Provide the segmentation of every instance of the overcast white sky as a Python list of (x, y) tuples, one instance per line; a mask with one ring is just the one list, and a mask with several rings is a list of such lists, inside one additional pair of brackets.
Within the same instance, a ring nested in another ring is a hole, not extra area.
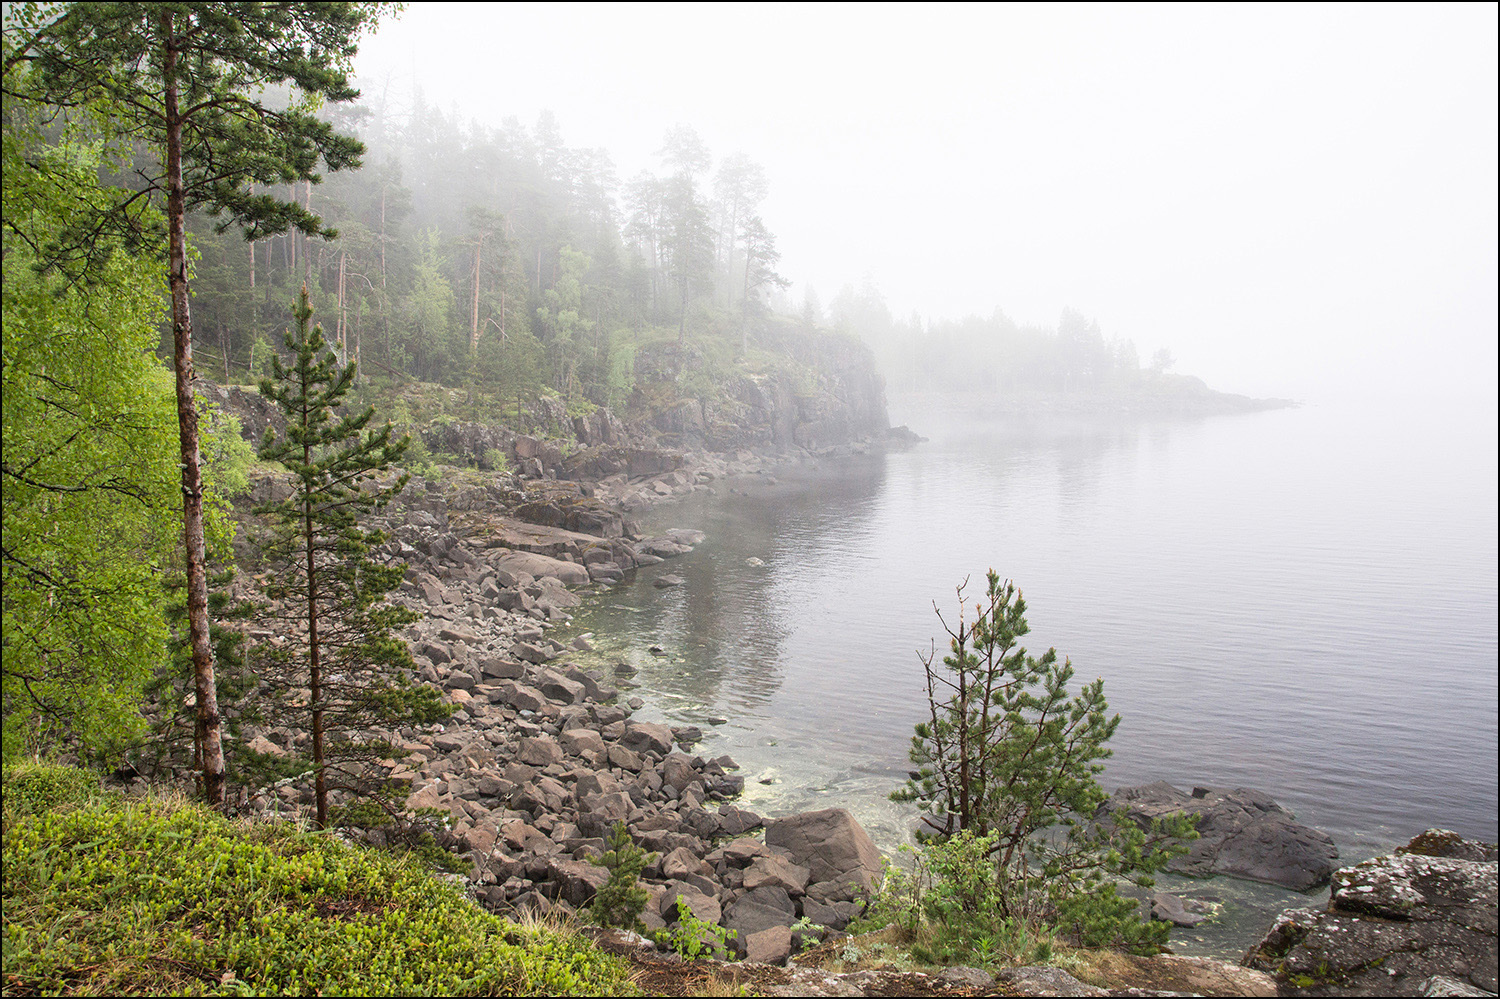
[(1226, 390), (1305, 397), (1364, 389), (1390, 391), (1415, 376), (1420, 394), (1447, 386), (1494, 395), (1497, 333), (1497, 6), (1452, 6), (1095, 6), (503, 5), (418, 2), (364, 43), (356, 66), (368, 91), (389, 81), (395, 95), (417, 82), (430, 102), (492, 125), (513, 114), (529, 125), (551, 108), (569, 146), (607, 148), (622, 181), (649, 167), (668, 127), (690, 123), (717, 157), (741, 151), (765, 166), (772, 188), (761, 214), (780, 242), (783, 274), (828, 302), (843, 284), (872, 280), (897, 316), (953, 317), (1002, 309), (1018, 321), (1053, 324), (1065, 306), (1097, 319), (1107, 335), (1134, 338), (1143, 358), (1169, 345), (1183, 370)]

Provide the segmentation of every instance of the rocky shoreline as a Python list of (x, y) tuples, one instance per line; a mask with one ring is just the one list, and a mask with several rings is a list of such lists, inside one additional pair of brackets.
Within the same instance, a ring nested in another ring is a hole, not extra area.
[[(700, 729), (637, 721), (631, 716), (643, 703), (629, 694), (629, 667), (621, 664), (611, 677), (582, 669), (567, 660), (589, 646), (586, 635), (564, 643), (551, 635), (583, 601), (574, 588), (617, 583), (639, 569), (691, 551), (704, 535), (679, 529), (644, 537), (632, 514), (749, 476), (765, 482), (785, 463), (868, 452), (889, 442), (869, 437), (813, 450), (796, 446), (744, 448), (722, 454), (655, 447), (631, 437), (606, 410), (578, 429), (582, 447), (565, 456), (555, 444), (478, 425), (442, 426), (445, 448), (485, 449), (504, 444), (518, 473), (463, 471), (410, 483), (374, 521), (389, 537), (378, 554), (407, 564), (405, 581), (390, 599), (423, 615), (405, 634), (417, 668), (414, 679), (439, 689), (455, 711), (442, 730), (374, 732), (397, 748), (388, 776), (411, 783), (403, 811), (412, 816), (440, 816), (439, 842), (469, 859), (475, 898), (494, 911), (568, 914), (585, 905), (609, 874), (588, 860), (603, 853), (616, 822), (653, 855), (641, 881), (651, 896), (642, 919), (650, 930), (677, 925), (680, 899), (696, 919), (732, 929), (735, 955), (768, 962), (782, 962), (807, 938), (840, 930), (859, 913), (881, 870), (880, 853), (849, 813), (839, 808), (769, 820), (734, 803), (745, 782), (732, 758), (695, 755)], [(289, 781), (245, 802), (251, 812), (285, 814), (308, 806), (307, 782)], [(288, 726), (250, 729), (248, 747), (277, 757), (301, 749), (306, 736)], [(271, 501), (287, 484), (270, 476), (254, 483), (249, 504)], [(379, 827), (359, 834), (377, 844), (387, 836)], [(252, 630), (252, 638), (272, 640), (269, 631)], [(236, 595), (252, 595), (247, 578)]]
[[(550, 635), (582, 602), (576, 587), (615, 584), (639, 569), (685, 553), (704, 539), (699, 532), (676, 530), (645, 537), (634, 516), (699, 491), (734, 488), (735, 479), (770, 481), (785, 463), (861, 453), (918, 439), (906, 429), (816, 448), (787, 445), (741, 447), (728, 452), (668, 448), (601, 411), (574, 423), (579, 447), (566, 455), (557, 444), (487, 425), (444, 423), (423, 431), (431, 450), (460, 455), (503, 454), (516, 473), (456, 468), (410, 483), (380, 518), (389, 538), (382, 555), (408, 564), (405, 582), (392, 599), (424, 615), (407, 633), (420, 681), (440, 689), (456, 711), (441, 731), (380, 732), (405, 754), (391, 761), (390, 776), (411, 781), (407, 813), (443, 816), (440, 840), (468, 858), (474, 896), (489, 908), (506, 913), (570, 913), (587, 904), (608, 873), (588, 860), (606, 850), (605, 838), (617, 822), (654, 855), (642, 878), (650, 896), (643, 919), (652, 930), (677, 924), (679, 899), (696, 919), (734, 930), (731, 956), (776, 964), (857, 917), (880, 870), (880, 853), (849, 813), (839, 808), (768, 819), (735, 804), (745, 782), (732, 758), (696, 755), (700, 729), (636, 721), (628, 665), (607, 676), (568, 661), (588, 646), (588, 635), (562, 642)], [(1262, 793), (1197, 787), (1189, 794), (1161, 783), (1119, 791), (1107, 807), (1143, 824), (1163, 808), (1200, 811), (1209, 834), (1184, 861), (1187, 875), (1226, 873), (1303, 890), (1328, 880), (1338, 853), (1326, 835), (1302, 826)], [(311, 789), (289, 781), (247, 803), (254, 811), (283, 813), (307, 806)], [(298, 749), (304, 735), (275, 727), (250, 732), (250, 747), (275, 755)], [(1148, 900), (1154, 917), (1189, 926), (1204, 918), (1161, 895)], [(1294, 959), (1281, 956), (1274, 971), (1283, 993), (1303, 988)], [(284, 488), (273, 476), (256, 483), (250, 502), (265, 502)], [(375, 828), (362, 835), (376, 843), (386, 834)], [(1265, 989), (1265, 978), (1243, 988)]]

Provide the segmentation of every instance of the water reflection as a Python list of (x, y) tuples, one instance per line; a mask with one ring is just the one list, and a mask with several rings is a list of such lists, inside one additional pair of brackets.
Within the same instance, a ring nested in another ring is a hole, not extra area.
[[(884, 456), (846, 462), (834, 473), (811, 464), (786, 470), (774, 485), (762, 479), (746, 480), (655, 513), (647, 522), (649, 530), (686, 525), (705, 531), (709, 538), (695, 552), (636, 573), (634, 578), (616, 587), (607, 600), (591, 602), (578, 625), (597, 634), (594, 662), (611, 667), (620, 661), (639, 671), (634, 682), (661, 698), (668, 713), (683, 720), (712, 719), (726, 714), (754, 717), (765, 710), (784, 683), (788, 655), (785, 647), (794, 625), (806, 615), (830, 614), (829, 595), (790, 568), (820, 562), (850, 524), (860, 523), (885, 482)], [(653, 580), (669, 572), (685, 579), (684, 585), (660, 590)]]
[[(651, 569), (587, 611), (579, 623), (599, 635), (602, 665), (622, 659), (638, 669), (648, 710), (673, 720), (714, 721), (709, 746), (782, 783), (751, 787), (769, 809), (845, 803), (892, 846), (907, 817), (883, 799), (904, 777), (911, 726), (926, 713), (918, 651), (941, 633), (932, 605), (951, 608), (955, 584), (992, 568), (1019, 583), (1028, 599), (1033, 653), (1054, 645), (1074, 662), (1081, 681), (1103, 675), (1112, 708), (1123, 715), (1106, 784), (1167, 780), (1262, 787), (1355, 852), (1393, 845), (1434, 822), (1494, 837), (1496, 601), (1494, 459), (1457, 466), (1418, 448), (1402, 449), (1402, 474), (1392, 475), (1390, 450), (1366, 440), (1405, 440), (1394, 416), (1301, 410), (1187, 422), (1114, 425), (924, 420), (931, 442), (913, 451), (778, 473), (781, 483), (735, 482), (740, 489), (653, 512), (653, 525), (698, 527), (710, 537), (695, 553)], [(663, 571), (685, 576), (683, 588), (657, 591), (650, 580)]]

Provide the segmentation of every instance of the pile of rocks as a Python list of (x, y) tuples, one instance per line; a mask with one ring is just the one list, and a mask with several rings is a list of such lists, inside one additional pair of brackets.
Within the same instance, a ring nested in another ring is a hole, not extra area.
[[(732, 758), (694, 755), (702, 730), (635, 720), (641, 701), (625, 693), (627, 666), (610, 678), (568, 662), (569, 655), (589, 646), (586, 635), (564, 645), (549, 634), (581, 601), (569, 586), (618, 580), (625, 572), (691, 551), (703, 534), (677, 529), (655, 537), (603, 536), (522, 521), (487, 510), (476, 500), (455, 511), (443, 492), (418, 486), (385, 513), (391, 536), (386, 554), (408, 562), (406, 579), (392, 599), (424, 615), (406, 633), (420, 680), (441, 690), (455, 711), (441, 730), (380, 732), (396, 748), (391, 777), (411, 781), (407, 813), (446, 813), (446, 842), (470, 859), (476, 896), (495, 911), (570, 912), (588, 904), (609, 873), (589, 860), (602, 854), (614, 825), (623, 822), (634, 840), (654, 855), (641, 880), (651, 895), (643, 919), (649, 929), (663, 929), (679, 922), (679, 899), (697, 920), (730, 928), (736, 954), (763, 961), (783, 961), (802, 937), (842, 928), (857, 914), (881, 870), (880, 853), (846, 810), (830, 810), (770, 821), (733, 803), (745, 782)], [(275, 754), (296, 749), (305, 736), (287, 728), (252, 732), (254, 747)], [(307, 804), (311, 790), (294, 782), (257, 801), (264, 810)], [(746, 835), (765, 826), (764, 840)]]

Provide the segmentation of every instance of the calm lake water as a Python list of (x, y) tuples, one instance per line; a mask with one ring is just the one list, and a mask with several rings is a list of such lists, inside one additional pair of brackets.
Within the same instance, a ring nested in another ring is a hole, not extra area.
[[(1079, 683), (1102, 675), (1111, 709), (1123, 715), (1104, 780), (1106, 787), (1152, 781), (1258, 787), (1334, 837), (1347, 860), (1372, 856), (1433, 825), (1494, 841), (1497, 833), (1497, 522), (1495, 414), (1492, 407), (1417, 412), (1349, 403), (1207, 419), (1108, 426), (1095, 422), (989, 420), (933, 399), (894, 404), (891, 415), (932, 439), (910, 451), (785, 469), (775, 485), (744, 478), (651, 514), (647, 527), (695, 527), (709, 534), (702, 546), (592, 600), (573, 630), (594, 632), (598, 647), (586, 664), (636, 666), (646, 717), (704, 726), (704, 755), (731, 754), (747, 776), (746, 805), (769, 815), (837, 804), (852, 809), (886, 850), (902, 843), (915, 812), (885, 799), (904, 780), (912, 726), (926, 711), (919, 651), (943, 634), (932, 605), (953, 617), (956, 587), (967, 576), (976, 597), (991, 566), (1025, 593), (1034, 654), (1053, 646), (1073, 661)], [(1283, 894), (1214, 879), (1213, 892), (1249, 907), (1241, 935), (1288, 899)], [(684, 587), (660, 590), (650, 580), (668, 570), (686, 578)], [(1226, 952), (1243, 944), (1210, 933), (1202, 949)]]

